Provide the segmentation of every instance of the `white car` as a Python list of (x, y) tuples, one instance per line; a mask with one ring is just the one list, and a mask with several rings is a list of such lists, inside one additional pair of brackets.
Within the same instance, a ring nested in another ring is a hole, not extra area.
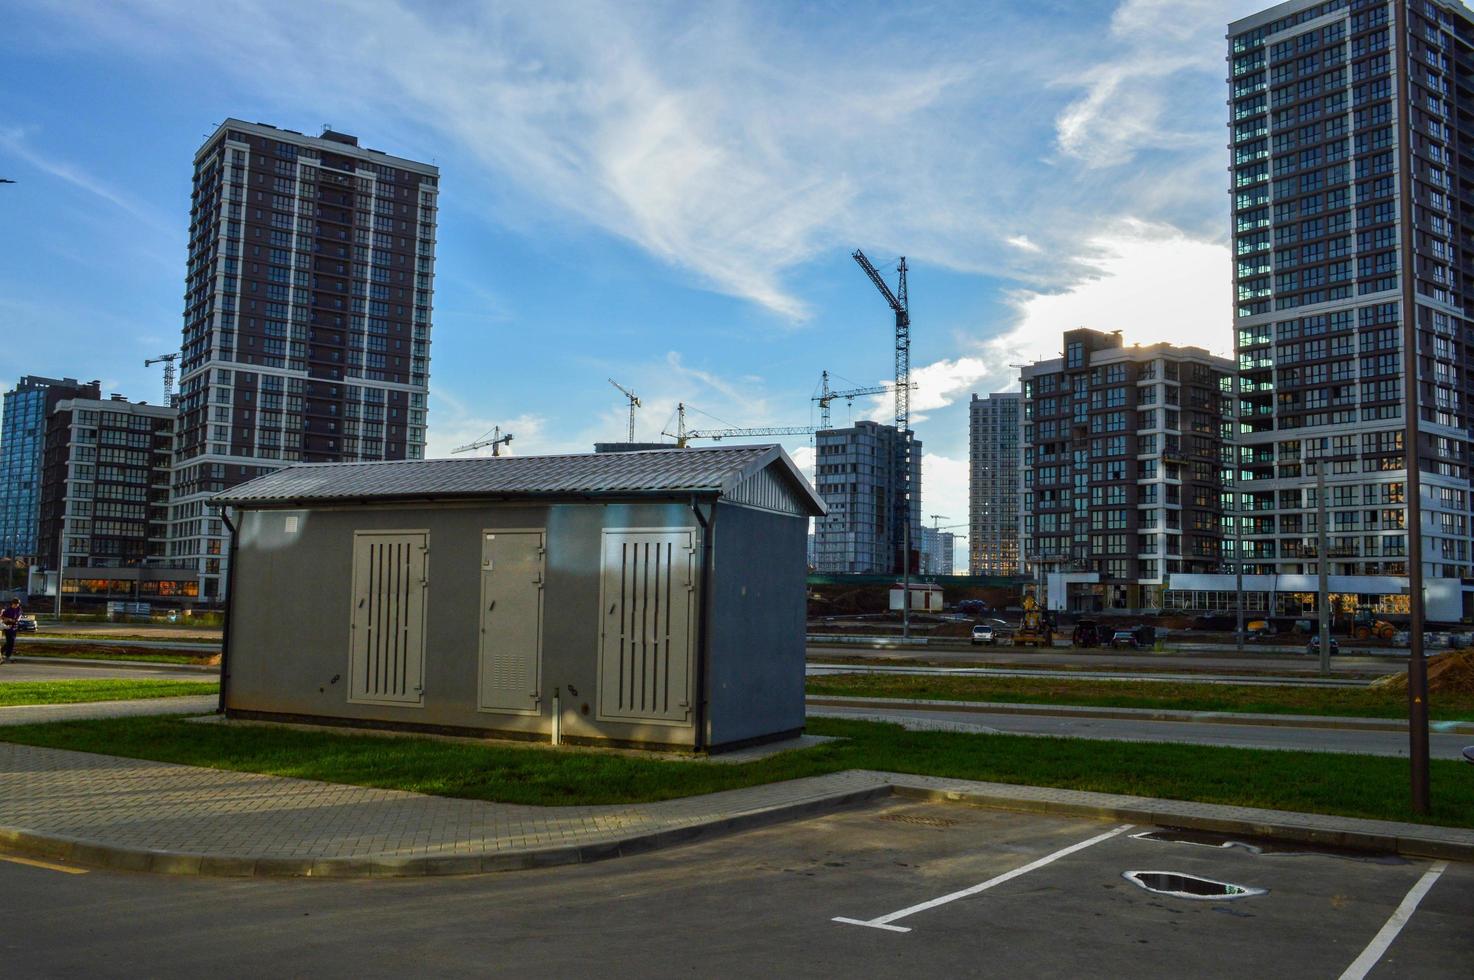
[(971, 633), (971, 644), (976, 645), (994, 645), (1008, 637), (1009, 631), (1007, 624), (997, 620), (992, 620), (974, 626)]

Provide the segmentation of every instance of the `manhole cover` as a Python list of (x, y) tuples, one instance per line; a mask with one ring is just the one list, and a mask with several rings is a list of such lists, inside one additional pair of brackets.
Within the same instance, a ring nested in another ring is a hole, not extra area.
[(881, 814), (879, 819), (895, 822), (931, 827), (942, 828), (956, 826), (958, 821), (946, 818), (907, 814)]
[(1144, 889), (1156, 893), (1185, 899), (1208, 900), (1230, 900), (1266, 894), (1266, 889), (1234, 884), (1182, 873), (1159, 871), (1129, 871), (1123, 873), (1123, 877)]

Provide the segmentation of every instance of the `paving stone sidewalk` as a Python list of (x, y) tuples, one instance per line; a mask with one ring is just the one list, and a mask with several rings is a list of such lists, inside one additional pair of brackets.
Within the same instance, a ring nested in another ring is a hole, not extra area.
[[(657, 803), (610, 806), (544, 807), (491, 803), (51, 749), (0, 742), (0, 847), (104, 867), (175, 874), (377, 876), (475, 873), (590, 861), (639, 852), (711, 835), (807, 816), (896, 794), (933, 800), (1232, 833), (1341, 847), (1474, 861), (1474, 830), (1439, 827), (975, 781), (857, 770)], [(0, 725), (26, 711), (32, 721), (209, 710), (197, 703), (214, 697), (0, 709)]]
[(109, 866), (181, 873), (348, 875), (466, 873), (581, 861), (649, 849), (702, 835), (788, 819), (890, 794), (886, 781), (871, 774), (848, 772), (649, 804), (608, 806), (539, 807), (484, 802), (0, 743), (0, 843), (36, 852), (54, 841), (53, 855)]

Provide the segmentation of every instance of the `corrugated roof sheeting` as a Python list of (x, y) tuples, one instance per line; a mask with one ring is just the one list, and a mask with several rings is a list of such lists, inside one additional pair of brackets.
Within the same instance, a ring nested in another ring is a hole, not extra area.
[(815, 514), (823, 513), (823, 504), (779, 445), (696, 448), (606, 454), (448, 459), (359, 463), (299, 464), (265, 475), (214, 496), (213, 504), (240, 505), (340, 500), (460, 497), (620, 496), (653, 493), (729, 493), (776, 462), (789, 473), (804, 501), (800, 508)]

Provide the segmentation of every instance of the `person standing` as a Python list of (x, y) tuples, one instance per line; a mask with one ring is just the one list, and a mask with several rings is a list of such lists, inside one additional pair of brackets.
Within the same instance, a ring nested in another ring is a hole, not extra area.
[(19, 599), (12, 597), (8, 604), (0, 614), (0, 631), (3, 631), (3, 655), (0, 655), (0, 663), (8, 663), (13, 659), (16, 637), (23, 612)]

